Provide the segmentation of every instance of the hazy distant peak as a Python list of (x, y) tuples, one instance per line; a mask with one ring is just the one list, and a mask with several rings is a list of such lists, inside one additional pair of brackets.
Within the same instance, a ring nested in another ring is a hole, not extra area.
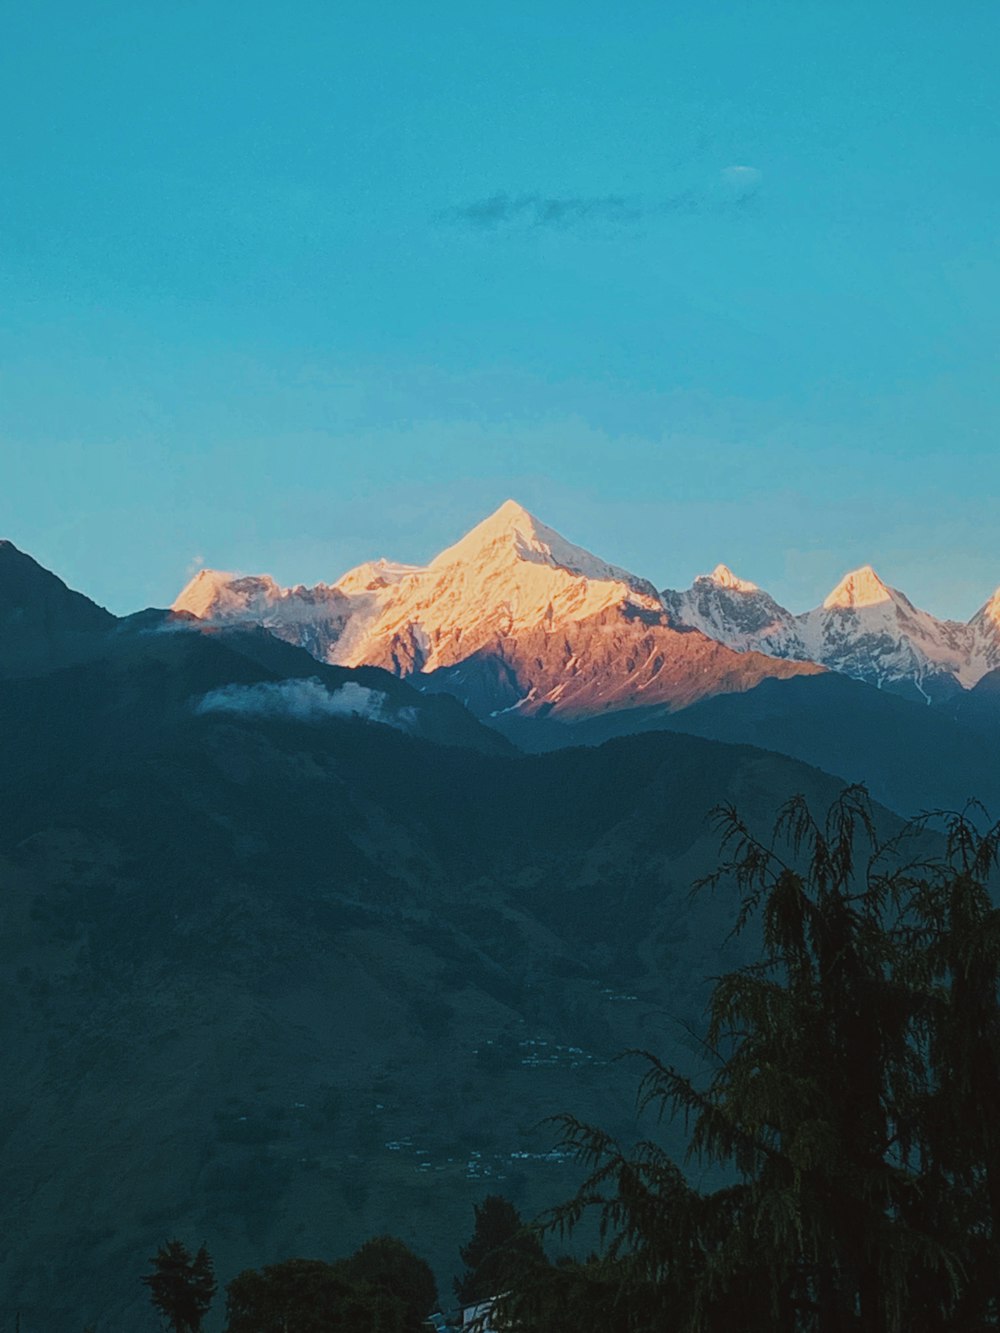
[(871, 565), (866, 565), (845, 575), (823, 602), (823, 609), (854, 609), (877, 605), (892, 600), (893, 590), (881, 580)]

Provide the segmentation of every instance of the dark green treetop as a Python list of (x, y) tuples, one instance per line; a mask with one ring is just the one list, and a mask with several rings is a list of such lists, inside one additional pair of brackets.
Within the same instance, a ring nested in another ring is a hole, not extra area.
[(217, 1288), (211, 1257), (203, 1244), (193, 1256), (180, 1240), (171, 1240), (161, 1247), (151, 1261), (154, 1270), (140, 1279), (149, 1287), (151, 1302), (176, 1333), (199, 1333), (203, 1318), (210, 1307)]
[(341, 1274), (336, 1266), (319, 1260), (292, 1259), (257, 1270), (245, 1270), (229, 1283), (227, 1289), (227, 1333), (327, 1333), (339, 1329), (370, 1333), (377, 1329), (381, 1333), (402, 1333), (402, 1303), (394, 1310), (378, 1310), (370, 1292), (361, 1290)]
[(502, 1195), (488, 1195), (474, 1210), (475, 1221), (472, 1236), (459, 1252), (466, 1270), (455, 1282), (455, 1292), (464, 1306), (494, 1297), (506, 1290), (515, 1275), (531, 1265), (545, 1262), (544, 1251), (537, 1235), (527, 1227), (513, 1203)]
[(401, 1241), (391, 1236), (378, 1236), (362, 1245), (350, 1258), (330, 1263), (321, 1260), (293, 1259), (257, 1270), (245, 1270), (227, 1285), (227, 1333), (358, 1333), (418, 1333), (437, 1301), (436, 1285), (430, 1267)]
[(348, 1259), (336, 1264), (337, 1270), (360, 1287), (376, 1293), (384, 1293), (403, 1304), (405, 1333), (418, 1331), (435, 1307), (438, 1299), (436, 1282), (431, 1268), (402, 1241), (390, 1235), (381, 1235), (368, 1240)]

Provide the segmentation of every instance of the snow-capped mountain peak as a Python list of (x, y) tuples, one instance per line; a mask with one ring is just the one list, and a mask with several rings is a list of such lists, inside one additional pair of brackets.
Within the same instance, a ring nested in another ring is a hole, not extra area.
[(876, 684), (913, 692), (927, 701), (946, 696), (970, 681), (968, 627), (956, 622), (941, 620), (914, 605), (904, 594), (883, 581), (869, 564), (846, 574), (820, 607), (795, 618), (799, 636), (807, 656), (845, 674)]
[(609, 564), (565, 539), (562, 535), (539, 520), (516, 501), (508, 499), (495, 512), (478, 524), (459, 541), (436, 556), (428, 567), (432, 570), (441, 570), (454, 565), (473, 565), (513, 558), (521, 561), (563, 569), (575, 575), (603, 582), (620, 582), (650, 591), (652, 586), (623, 569)]
[(597, 615), (609, 608), (629, 603), (658, 616), (664, 608), (653, 586), (575, 546), (510, 499), (457, 542), (443, 551), (423, 570), (417, 570), (380, 594), (367, 614), (355, 616), (333, 659), (346, 665), (373, 663), (404, 671), (426, 671), (453, 664), (481, 646), (546, 625), (552, 627)]
[(996, 626), (1000, 628), (1000, 587), (998, 587), (991, 597), (973, 617), (970, 623), (975, 623), (981, 620), (987, 620)]
[(867, 565), (846, 574), (823, 602), (823, 610), (844, 609), (855, 609), (873, 606), (892, 600), (894, 591), (882, 581), (871, 565)]
[(970, 679), (964, 683), (971, 684), (989, 672), (1000, 669), (1000, 587), (968, 622), (967, 631), (970, 641)]
[(690, 589), (684, 591), (664, 590), (660, 596), (675, 622), (694, 628), (738, 651), (757, 651), (773, 656), (797, 658), (806, 656), (800, 652), (794, 629), (794, 618), (767, 593), (752, 582), (737, 577), (728, 566), (719, 563), (711, 573), (697, 576)]
[(210, 569), (200, 569), (193, 577), (177, 597), (171, 608), (176, 611), (185, 611), (202, 618), (224, 619), (253, 611), (260, 612), (280, 597), (283, 591), (270, 575), (241, 576), (232, 572)]
[(270, 574), (241, 576), (221, 571), (204, 569), (193, 577), (170, 608), (176, 612), (186, 612), (219, 625), (260, 624), (280, 637), (306, 648), (321, 660), (326, 660), (332, 645), (341, 637), (352, 600), (336, 587), (321, 583), (311, 587), (282, 588)]
[(738, 578), (729, 567), (721, 563), (708, 575), (697, 576), (699, 580), (703, 579), (709, 580), (719, 587), (739, 592), (752, 593), (759, 591), (758, 585), (752, 582)]

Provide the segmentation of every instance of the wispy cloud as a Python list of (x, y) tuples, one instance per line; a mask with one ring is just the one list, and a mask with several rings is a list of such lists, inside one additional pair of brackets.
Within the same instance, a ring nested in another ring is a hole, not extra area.
[(763, 178), (763, 174), (757, 167), (735, 164), (725, 168), (721, 173), (722, 182), (729, 191), (733, 201), (738, 202), (749, 198), (756, 194), (760, 188)]
[(637, 221), (642, 215), (641, 208), (619, 196), (588, 197), (580, 196), (547, 197), (539, 194), (498, 194), (449, 210), (445, 216), (452, 221), (466, 224), (474, 228), (487, 230), (511, 224), (533, 227), (565, 227), (590, 221), (626, 223)]
[(701, 187), (687, 189), (653, 199), (632, 199), (618, 195), (590, 196), (548, 196), (537, 193), (510, 194), (501, 192), (448, 210), (442, 215), (444, 220), (479, 231), (510, 229), (566, 229), (593, 223), (625, 228), (643, 221), (674, 214), (721, 212), (741, 207), (759, 192), (763, 177), (759, 168), (743, 165), (731, 165)]
[(318, 678), (263, 682), (251, 685), (230, 685), (211, 691), (196, 701), (196, 713), (231, 713), (247, 716), (283, 718), (307, 722), (320, 722), (337, 716), (384, 723), (408, 731), (416, 721), (414, 710), (407, 708), (392, 710), (386, 694), (349, 681), (335, 691), (329, 691)]

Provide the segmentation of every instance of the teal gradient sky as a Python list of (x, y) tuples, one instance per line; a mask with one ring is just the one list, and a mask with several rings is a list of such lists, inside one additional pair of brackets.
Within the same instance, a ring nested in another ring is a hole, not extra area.
[(382, 554), (421, 562), (511, 494), (570, 538), (662, 585), (680, 586), (721, 559), (798, 611), (819, 601), (847, 568), (866, 562), (932, 612), (967, 617), (1000, 582), (1000, 259), (1000, 9), (993, 3), (634, 3), (621, 7), (582, 3), (401, 3), (5, 0), (0, 22), (0, 532), (117, 612), (170, 601), (196, 564), (270, 572), (284, 582), (330, 580), (357, 561)]

